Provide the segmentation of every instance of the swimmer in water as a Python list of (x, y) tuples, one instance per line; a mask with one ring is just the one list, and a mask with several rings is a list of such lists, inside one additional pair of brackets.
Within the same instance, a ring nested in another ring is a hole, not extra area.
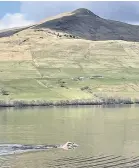
[(61, 145), (30, 145), (14, 144), (0, 144), (0, 155), (7, 154), (21, 153), (31, 151), (37, 151), (51, 149), (57, 148), (66, 150), (75, 149), (77, 146), (78, 148), (78, 145), (74, 143), (70, 142), (66, 142), (65, 144)]
[(65, 143), (65, 144), (60, 146), (60, 148), (64, 149), (65, 150), (73, 149), (78, 147), (78, 145), (74, 143), (70, 142), (69, 142)]
[(16, 150), (20, 149), (18, 150), (22, 150), (37, 149), (45, 149), (60, 148), (66, 150), (73, 149), (77, 147), (78, 147), (78, 145), (74, 143), (70, 142), (66, 142), (65, 144), (61, 145), (14, 145), (13, 144), (12, 149)]

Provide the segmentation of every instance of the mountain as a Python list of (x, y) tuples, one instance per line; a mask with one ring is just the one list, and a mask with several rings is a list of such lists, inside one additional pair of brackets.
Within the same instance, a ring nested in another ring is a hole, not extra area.
[[(139, 41), (139, 26), (129, 24), (117, 21), (110, 20), (99, 17), (89, 10), (82, 8), (69, 13), (66, 13), (53, 17), (35, 25), (33, 25), (32, 29), (49, 29), (53, 30), (57, 32), (65, 33), (73, 35), (73, 37), (91, 40), (97, 40), (95, 41), (101, 40), (116, 40), (135, 41)], [(22, 30), (22, 28), (16, 31), (11, 33), (15, 33), (18, 31)], [(2, 33), (0, 33), (0, 37), (2, 37)]]
[[(37, 24), (26, 27), (5, 30), (0, 32), (0, 100), (4, 101), (17, 100), (44, 100), (48, 101), (84, 99), (99, 100), (103, 97), (113, 96), (111, 97), (135, 98), (139, 98), (138, 94), (139, 90), (139, 57), (138, 26), (130, 25), (125, 23), (103, 19), (86, 9), (78, 9), (70, 13), (61, 14), (57, 16), (49, 18)], [(120, 36), (123, 36), (122, 41)]]

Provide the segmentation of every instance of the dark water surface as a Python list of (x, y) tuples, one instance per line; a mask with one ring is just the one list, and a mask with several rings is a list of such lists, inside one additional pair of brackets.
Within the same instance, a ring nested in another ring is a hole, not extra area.
[(61, 149), (51, 149), (44, 151), (22, 153), (22, 154), (3, 155), (3, 151), (0, 151), (0, 168), (45, 168), (49, 167), (56, 168), (63, 168), (67, 167), (72, 168), (86, 168), (90, 167), (97, 168), (131, 168), (129, 167), (138, 168), (139, 166), (139, 106), (106, 107), (98, 106), (81, 106), (77, 107), (63, 107), (41, 108), (16, 109), (12, 108), (6, 109), (0, 109), (0, 143), (3, 144), (48, 144), (62, 144), (68, 141), (71, 141), (76, 143), (80, 146), (73, 150), (65, 151)]

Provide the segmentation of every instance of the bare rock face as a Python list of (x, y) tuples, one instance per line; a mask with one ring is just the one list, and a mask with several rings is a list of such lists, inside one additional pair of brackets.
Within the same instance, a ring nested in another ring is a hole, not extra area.
[(87, 9), (83, 8), (80, 8), (72, 12), (74, 14), (79, 16), (80, 15), (88, 15), (89, 17), (89, 15), (94, 17), (98, 17), (98, 16), (94, 14), (94, 13)]

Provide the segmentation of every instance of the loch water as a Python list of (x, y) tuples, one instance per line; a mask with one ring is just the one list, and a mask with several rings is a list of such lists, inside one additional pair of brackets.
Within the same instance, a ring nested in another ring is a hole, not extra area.
[(86, 168), (90, 167), (97, 168), (135, 168), (139, 167), (139, 105), (121, 105), (119, 106), (77, 106), (57, 107), (21, 108), (0, 108), (0, 145), (5, 144), (32, 144), (36, 145), (41, 144), (63, 144), (68, 141), (72, 141), (79, 145), (79, 147), (72, 150), (52, 149), (41, 151), (32, 151), (20, 153), (14, 153), (10, 154), (10, 151), (4, 151), (0, 150), (0, 168), (50, 168)]

